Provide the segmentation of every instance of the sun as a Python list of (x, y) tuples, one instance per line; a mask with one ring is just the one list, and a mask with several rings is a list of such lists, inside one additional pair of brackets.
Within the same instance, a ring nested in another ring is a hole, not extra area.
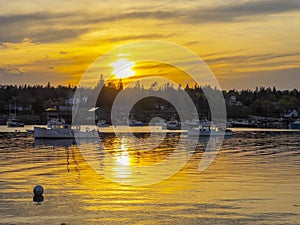
[(136, 72), (132, 70), (132, 67), (136, 64), (133, 62), (129, 61), (126, 59), (122, 58), (117, 61), (114, 62), (109, 65), (113, 67), (113, 71), (112, 74), (115, 75), (116, 78), (126, 78), (134, 75), (135, 73)]

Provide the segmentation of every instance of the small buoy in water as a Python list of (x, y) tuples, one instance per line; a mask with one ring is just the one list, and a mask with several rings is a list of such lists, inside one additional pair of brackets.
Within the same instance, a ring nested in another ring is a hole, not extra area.
[(44, 190), (42, 186), (40, 185), (36, 185), (33, 190), (33, 193), (36, 195), (42, 195), (44, 192)]
[(33, 200), (34, 202), (39, 203), (43, 202), (44, 200), (44, 199), (43, 195), (34, 195)]

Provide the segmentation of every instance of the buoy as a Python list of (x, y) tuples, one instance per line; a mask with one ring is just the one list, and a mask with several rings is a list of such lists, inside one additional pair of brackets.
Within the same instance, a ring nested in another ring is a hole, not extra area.
[(33, 190), (33, 193), (36, 195), (42, 195), (44, 192), (44, 190), (42, 186), (40, 185), (36, 185)]
[(43, 202), (44, 200), (44, 199), (43, 195), (34, 195), (33, 200), (34, 202), (39, 203)]

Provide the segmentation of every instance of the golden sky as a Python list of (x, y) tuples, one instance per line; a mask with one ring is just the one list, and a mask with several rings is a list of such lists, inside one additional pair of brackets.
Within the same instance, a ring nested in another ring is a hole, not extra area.
[[(159, 40), (171, 42), (189, 49), (203, 59), (214, 73), (223, 89), (231, 89), (254, 88), (258, 86), (275, 86), (281, 89), (300, 88), (300, 0), (294, 0), (285, 1), (279, 0), (248, 1), (240, 0), (230, 0), (226, 1), (216, 0), (179, 1), (175, 0), (128, 1), (72, 0), (68, 1), (54, 0), (48, 1), (0, 0), (0, 70), (1, 84), (45, 84), (49, 81), (55, 85), (77, 84), (83, 74), (92, 62), (105, 53), (119, 46), (137, 41), (150, 40)], [(179, 83), (182, 75), (177, 74), (177, 79)], [(136, 75), (143, 76), (142, 70)], [(114, 68), (108, 64), (113, 72)]]

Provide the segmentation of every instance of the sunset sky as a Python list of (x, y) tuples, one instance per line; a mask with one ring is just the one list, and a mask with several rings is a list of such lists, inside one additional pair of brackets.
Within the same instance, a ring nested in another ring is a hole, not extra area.
[[(287, 89), (300, 88), (300, 0), (266, 0), (258, 1), (230, 0), (226, 1), (216, 0), (179, 1), (175, 0), (127, 1), (74, 0), (66, 1), (56, 0), (48, 1), (30, 0), (16, 0), (12, 1), (0, 0), (0, 70), (1, 84), (47, 84), (48, 81), (55, 85), (61, 84), (65, 85), (72, 84), (76, 85), (85, 71), (98, 57), (119, 46), (137, 41), (150, 40), (160, 40), (175, 43), (191, 50), (204, 60), (216, 76), (223, 89), (239, 89), (248, 88), (253, 89), (257, 86), (275, 86), (280, 89)], [(134, 73), (138, 76), (142, 76), (149, 72), (140, 68)], [(123, 58), (115, 56), (115, 62)], [(112, 65), (108, 65), (113, 73), (114, 69)], [(179, 73), (177, 79), (179, 83), (181, 78)], [(152, 67), (151, 72), (156, 73)]]

